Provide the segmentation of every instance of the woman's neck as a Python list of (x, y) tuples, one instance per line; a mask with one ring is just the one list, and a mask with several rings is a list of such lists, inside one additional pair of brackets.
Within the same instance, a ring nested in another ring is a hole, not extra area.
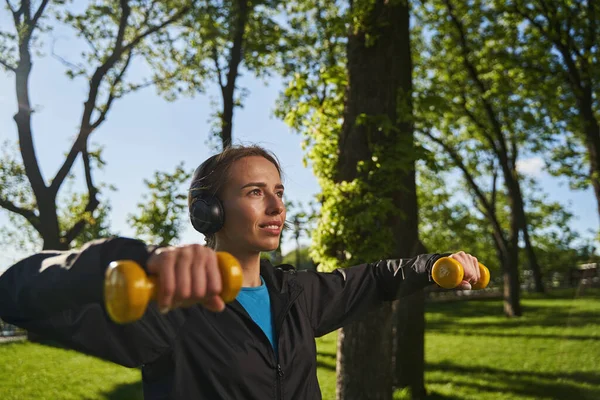
[(243, 280), (242, 287), (254, 287), (261, 286), (262, 283), (260, 277), (260, 253), (251, 252), (247, 252), (226, 248), (226, 247), (217, 245), (214, 251), (224, 251), (233, 255), (240, 263), (243, 274)]

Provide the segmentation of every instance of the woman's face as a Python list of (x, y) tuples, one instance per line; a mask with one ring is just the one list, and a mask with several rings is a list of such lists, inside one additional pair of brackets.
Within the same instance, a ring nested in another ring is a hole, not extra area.
[(259, 156), (249, 156), (236, 161), (230, 167), (227, 181), (220, 195), (225, 211), (225, 222), (223, 227), (216, 235), (218, 248), (224, 249), (234, 252), (258, 252), (275, 250), (278, 246), (282, 228), (286, 217), (286, 212), (283, 200), (283, 194), (284, 190), (279, 173), (275, 165), (263, 157)]

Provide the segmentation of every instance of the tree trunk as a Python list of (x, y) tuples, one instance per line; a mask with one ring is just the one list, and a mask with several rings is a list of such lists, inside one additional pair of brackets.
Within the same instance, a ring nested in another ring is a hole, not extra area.
[(392, 368), (392, 360), (390, 356), (391, 342), (391, 305), (387, 304), (374, 310), (364, 317), (340, 329), (338, 335), (336, 372), (337, 376), (336, 400), (392, 400), (392, 376), (390, 372)]
[(526, 253), (528, 257), (530, 267), (532, 271), (534, 280), (534, 290), (539, 293), (545, 293), (545, 287), (543, 281), (543, 276), (539, 265), (529, 236), (528, 227), (527, 223), (525, 221), (523, 228), (523, 234), (525, 246)]
[(412, 400), (424, 399), (427, 394), (424, 381), (425, 357), (424, 339), (425, 335), (425, 295), (423, 290), (395, 302), (394, 310), (395, 316), (393, 335), (394, 339), (393, 360), (395, 371), (394, 386), (400, 388), (410, 387)]
[(240, 64), (243, 59), (244, 43), (244, 36), (249, 14), (251, 11), (251, 4), (246, 0), (239, 0), (236, 2), (237, 8), (237, 15), (234, 27), (235, 28), (233, 42), (229, 57), (227, 77), (226, 85), (221, 87), (223, 99), (223, 111), (221, 117), (221, 137), (224, 150), (232, 145), (232, 128), (235, 103), (235, 83), (238, 76), (238, 69)]
[(61, 240), (60, 230), (59, 225), (56, 205), (53, 199), (49, 199), (48, 196), (44, 196), (42, 201), (39, 201), (38, 206), (41, 224), (41, 234), (43, 242), (43, 250), (66, 250), (69, 248), (69, 244)]
[[(401, 388), (410, 387), (412, 400), (424, 399), (426, 395), (426, 390), (424, 381), (425, 359), (425, 295), (422, 290), (409, 296), (400, 298), (395, 304), (393, 361), (394, 365), (394, 386)], [(403, 194), (404, 199), (397, 199), (397, 204), (401, 204), (404, 217), (403, 221), (397, 221), (395, 226), (402, 229), (395, 230), (395, 234), (397, 246), (396, 252), (404, 257), (409, 257), (427, 252), (418, 237), (418, 208), (416, 192), (416, 184), (414, 164), (412, 168), (403, 179), (403, 185), (407, 190)]]
[[(518, 220), (525, 244), (525, 248), (530, 268), (532, 272), (534, 280), (534, 290), (539, 293), (544, 293), (545, 290), (543, 282), (541, 269), (538, 263), (529, 235), (529, 228), (524, 207), (524, 201), (518, 178), (507, 180), (507, 184), (511, 186), (509, 193), (513, 198), (513, 212)], [(518, 175), (515, 169), (512, 176), (517, 177)]]
[(595, 118), (590, 99), (586, 95), (586, 98), (579, 101), (581, 110), (580, 111), (580, 115), (581, 121), (585, 135), (585, 142), (588, 154), (590, 169), (590, 177), (592, 185), (597, 201), (598, 212), (600, 217), (600, 128), (598, 122)]
[[(376, 147), (401, 148), (401, 153), (393, 155), (406, 161), (406, 165), (390, 182), (394, 187), (392, 198), (401, 215), (385, 221), (385, 229), (391, 229), (394, 234), (394, 247), (391, 254), (382, 257), (408, 257), (416, 250), (418, 241), (417, 207), (414, 162), (412, 112), (412, 66), (410, 54), (409, 19), (409, 10), (407, 2), (389, 2), (378, 0), (363, 18), (364, 25), (350, 32), (347, 45), (349, 82), (347, 90), (343, 125), (339, 145), (338, 181), (349, 181), (358, 177), (357, 166), (360, 161), (370, 160)], [(342, 329), (338, 340), (337, 387), (337, 399), (378, 399), (391, 400), (393, 379), (392, 356), (391, 305), (387, 306)], [(397, 347), (401, 368), (399, 381), (414, 388), (415, 392), (424, 392), (423, 377), (423, 342), (424, 320), (421, 294), (401, 300), (396, 319)], [(361, 115), (385, 119), (391, 125), (391, 129), (370, 129), (369, 122), (357, 125), (356, 120)], [(411, 363), (410, 371), (405, 367)]]
[(504, 312), (506, 316), (511, 317), (521, 316), (522, 312), (520, 302), (520, 285), (517, 264), (518, 257), (516, 251), (511, 251), (511, 254), (508, 255), (508, 259), (504, 259), (503, 262), (504, 296)]
[(514, 203), (510, 204), (512, 199), (509, 197), (509, 203), (513, 212), (511, 216), (510, 227), (510, 239), (507, 257), (504, 258), (505, 264), (503, 269), (504, 273), (504, 312), (509, 317), (521, 316), (522, 312), (520, 302), (520, 283), (518, 265), (518, 243), (520, 227), (519, 220), (514, 211), (516, 207)]

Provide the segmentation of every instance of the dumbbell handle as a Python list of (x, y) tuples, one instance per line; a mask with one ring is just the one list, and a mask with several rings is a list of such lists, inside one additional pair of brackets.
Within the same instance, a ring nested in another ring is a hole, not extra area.
[[(462, 282), (464, 275), (464, 269), (460, 262), (453, 258), (449, 257), (443, 257), (435, 261), (432, 270), (432, 278), (438, 285), (446, 289), (452, 289), (458, 286)], [(480, 280), (476, 283), (472, 285), (472, 289), (484, 289), (489, 284), (490, 276), (489, 269), (479, 262), (480, 276)]]
[[(122, 324), (133, 322), (140, 319), (144, 314), (149, 302), (156, 299), (159, 288), (158, 279), (154, 276), (148, 276), (137, 262), (130, 260), (118, 260), (110, 263), (106, 271), (104, 285), (104, 299), (107, 312), (109, 316), (114, 322)], [(241, 267), (237, 259), (229, 253), (223, 252), (217, 252), (217, 259), (222, 281), (222, 292), (220, 296), (225, 303), (233, 302), (242, 287), (243, 276)]]

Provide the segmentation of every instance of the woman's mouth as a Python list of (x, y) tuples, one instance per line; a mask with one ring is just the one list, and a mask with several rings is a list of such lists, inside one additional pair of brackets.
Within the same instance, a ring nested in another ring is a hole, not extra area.
[(279, 235), (281, 230), (281, 226), (276, 224), (267, 224), (263, 225), (259, 225), (259, 228), (264, 231), (270, 234), (275, 235)]

